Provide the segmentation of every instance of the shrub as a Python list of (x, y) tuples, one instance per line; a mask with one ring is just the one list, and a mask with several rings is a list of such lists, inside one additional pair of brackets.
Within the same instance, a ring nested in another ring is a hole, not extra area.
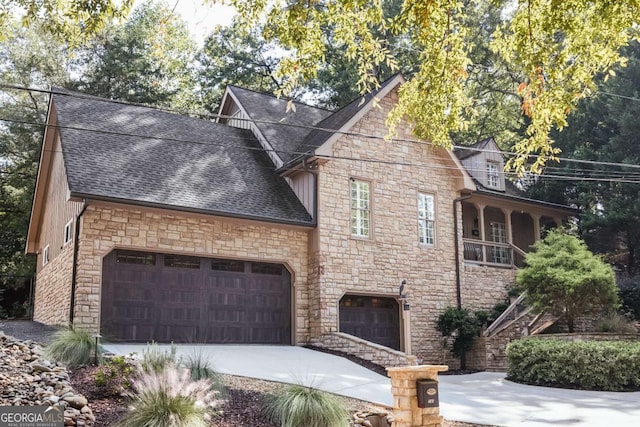
[(566, 321), (570, 333), (574, 332), (575, 319), (583, 315), (597, 313), (607, 309), (615, 308), (618, 304), (618, 300), (613, 271), (610, 266), (590, 252), (583, 241), (560, 230), (550, 230), (545, 238), (534, 245), (534, 252), (529, 252), (525, 258), (525, 267), (518, 271), (516, 280), (518, 287), (527, 291), (527, 301), (537, 312), (546, 311)]
[(172, 365), (166, 365), (163, 370), (157, 371), (152, 370), (141, 374), (133, 383), (132, 404), (127, 412), (117, 425), (124, 427), (204, 427), (208, 426), (215, 409), (221, 402), (217, 397), (217, 392), (211, 390), (211, 384), (208, 380), (192, 381), (189, 370), (179, 369)]
[(52, 341), (44, 348), (44, 357), (64, 364), (70, 367), (76, 367), (88, 364), (92, 359), (96, 352), (96, 348), (95, 339), (89, 331), (71, 326), (68, 326), (55, 333)]
[(444, 337), (455, 337), (452, 350), (454, 355), (460, 356), (461, 365), (461, 369), (466, 369), (466, 352), (471, 349), (473, 342), (479, 335), (484, 317), (481, 312), (481, 317), (480, 321), (470, 310), (453, 307), (448, 307), (438, 318), (436, 328)]
[(598, 320), (595, 326), (597, 331), (602, 332), (621, 333), (625, 334), (628, 333), (630, 334), (638, 332), (634, 324), (630, 319), (623, 315), (618, 313), (612, 313)]
[(142, 359), (140, 363), (140, 368), (143, 373), (160, 372), (169, 366), (173, 365), (177, 365), (176, 348), (172, 343), (169, 350), (164, 350), (159, 347), (157, 343), (153, 342), (148, 344), (142, 355)]
[(528, 338), (512, 342), (507, 346), (508, 374), (507, 378), (513, 381), (528, 384), (594, 390), (613, 391), (640, 390), (640, 342), (634, 341), (579, 341), (573, 342), (554, 339)]
[(123, 356), (116, 356), (111, 358), (105, 359), (102, 365), (95, 374), (94, 381), (95, 385), (102, 388), (104, 396), (118, 396), (127, 392), (131, 389), (132, 383), (131, 377), (135, 372), (135, 367), (132, 361)]
[(214, 370), (209, 361), (203, 354), (202, 351), (193, 355), (187, 357), (184, 363), (185, 368), (189, 370), (192, 379), (196, 381), (204, 379), (208, 379), (212, 385), (212, 389), (217, 391), (222, 394), (224, 394), (224, 386), (219, 374)]
[(268, 416), (273, 422), (284, 427), (349, 427), (349, 421), (348, 411), (335, 396), (319, 390), (299, 385), (290, 385), (281, 389), (271, 397), (265, 409)]

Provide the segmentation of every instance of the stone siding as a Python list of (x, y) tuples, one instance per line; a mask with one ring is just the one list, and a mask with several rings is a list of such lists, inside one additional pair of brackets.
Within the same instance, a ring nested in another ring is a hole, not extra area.
[(309, 301), (307, 261), (309, 229), (290, 227), (200, 215), (183, 214), (155, 209), (146, 210), (115, 205), (100, 205), (90, 204), (82, 218), (78, 264), (75, 323), (97, 331), (100, 323), (100, 297), (102, 277), (102, 259), (114, 249), (128, 249), (167, 253), (175, 253), (206, 257), (221, 257), (285, 263), (291, 272), (294, 290), (294, 317), (295, 343), (306, 343), (309, 338)]
[(320, 347), (340, 351), (347, 354), (356, 356), (362, 359), (375, 363), (384, 367), (393, 367), (413, 365), (417, 365), (417, 357), (373, 343), (345, 333), (333, 332), (311, 340), (310, 344)]
[(69, 321), (73, 267), (73, 244), (67, 244), (54, 259), (41, 268), (36, 277), (33, 319), (44, 324), (57, 325), (66, 325)]
[(482, 266), (468, 263), (464, 263), (461, 276), (461, 291), (462, 307), (474, 310), (490, 310), (496, 303), (505, 301), (507, 297), (507, 291), (515, 286), (515, 280), (517, 269), (513, 268), (506, 268)]
[[(411, 308), (411, 341), (412, 353), (423, 359), (425, 363), (443, 363), (442, 338), (435, 328), (436, 319), (445, 308), (456, 304), (455, 240), (454, 231), (453, 200), (459, 196), (461, 177), (445, 150), (434, 147), (430, 144), (402, 140), (415, 140), (409, 125), (401, 124), (398, 128), (398, 140), (387, 141), (344, 134), (333, 144), (332, 153), (336, 157), (319, 166), (318, 225), (310, 261), (312, 275), (310, 281), (319, 298), (313, 302), (311, 322), (312, 338), (339, 330), (339, 301), (346, 293), (396, 297), (402, 279), (407, 279), (406, 291)], [(371, 235), (367, 239), (351, 237), (350, 220), (350, 178), (369, 181), (371, 196)], [(464, 300), (477, 302), (478, 308), (489, 308), (506, 297), (506, 281), (479, 278), (475, 272), (465, 289)], [(351, 132), (386, 136), (386, 115), (397, 101), (397, 91), (392, 91), (351, 128)], [(417, 193), (433, 194), (435, 198), (435, 245), (421, 245), (418, 239)], [(403, 165), (352, 160), (351, 159), (386, 159)], [(462, 249), (461, 235), (462, 227), (459, 227), (459, 245)]]

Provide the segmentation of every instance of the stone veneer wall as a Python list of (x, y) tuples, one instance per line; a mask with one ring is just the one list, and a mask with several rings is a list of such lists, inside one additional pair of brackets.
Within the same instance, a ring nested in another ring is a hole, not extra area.
[(462, 307), (472, 309), (470, 310), (491, 309), (496, 303), (505, 301), (507, 297), (507, 291), (515, 286), (515, 280), (517, 269), (512, 268), (489, 267), (468, 263), (464, 263), (461, 276), (461, 291)]
[(109, 205), (90, 204), (82, 218), (78, 266), (75, 323), (96, 331), (99, 327), (101, 282), (102, 282), (102, 258), (117, 248), (210, 257), (257, 260), (286, 263), (292, 271), (295, 318), (294, 326), (296, 343), (306, 343), (309, 338), (309, 299), (307, 261), (309, 230), (301, 227), (297, 228), (201, 215), (193, 215), (161, 210), (147, 210)]
[[(445, 151), (424, 143), (402, 141), (403, 137), (414, 141), (409, 125), (401, 124), (398, 128), (398, 139), (391, 141), (344, 135), (333, 144), (332, 153), (336, 157), (319, 166), (318, 226), (310, 255), (312, 299), (311, 322), (312, 338), (339, 330), (339, 300), (347, 293), (393, 297), (397, 297), (399, 284), (405, 278), (408, 283), (406, 290), (411, 308), (411, 336), (412, 353), (422, 358), (425, 363), (442, 363), (443, 357), (440, 334), (434, 329), (437, 316), (448, 306), (456, 305), (453, 200), (459, 196), (461, 178)], [(350, 177), (371, 182), (371, 236), (367, 239), (352, 237), (350, 227)], [(436, 227), (436, 244), (432, 246), (418, 244), (417, 197), (418, 192), (435, 195)], [(397, 100), (397, 93), (393, 90), (350, 129), (355, 133), (387, 135), (386, 116)], [(465, 295), (475, 300), (484, 308), (489, 308), (506, 296), (505, 283), (491, 279), (484, 280), (474, 272), (474, 287), (469, 279)], [(343, 158), (384, 159), (414, 165), (409, 166), (349, 160)]]
[[(72, 279), (73, 253), (73, 242), (63, 247), (59, 254), (46, 265), (41, 268), (36, 277), (33, 320), (47, 324), (62, 325), (67, 324), (69, 320)], [(41, 257), (37, 257), (40, 263)]]
[(362, 359), (375, 363), (384, 367), (393, 367), (413, 365), (417, 365), (417, 357), (379, 345), (345, 333), (333, 332), (311, 340), (309, 343), (318, 347), (340, 351), (347, 354), (356, 356)]
[(507, 368), (506, 347), (510, 342), (524, 337), (528, 335), (528, 326), (535, 317), (535, 315), (530, 313), (522, 316), (517, 319), (507, 327), (496, 334), (488, 337), (483, 337), (485, 350), (486, 360), (485, 368), (487, 371), (502, 372), (506, 372)]

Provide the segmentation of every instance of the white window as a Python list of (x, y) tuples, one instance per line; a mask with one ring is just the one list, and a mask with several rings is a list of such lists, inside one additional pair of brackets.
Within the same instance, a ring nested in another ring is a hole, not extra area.
[[(500, 246), (491, 246), (491, 262), (503, 264), (510, 264), (509, 252), (508, 248)], [(498, 243), (506, 243), (506, 236), (505, 223), (491, 222), (490, 225), (491, 241)]]
[(44, 247), (42, 253), (42, 266), (44, 266), (48, 264), (49, 260), (49, 245), (48, 245)]
[(70, 221), (65, 225), (64, 232), (64, 245), (68, 244), (72, 239), (72, 221)]
[(418, 193), (418, 222), (419, 242), (422, 244), (427, 244), (431, 245), (435, 244), (435, 215), (434, 196), (429, 194)]
[(352, 178), (350, 182), (351, 216), (351, 235), (359, 237), (369, 237), (370, 233), (370, 183), (365, 181), (356, 180)]
[(499, 167), (497, 162), (487, 162), (487, 187), (498, 188), (499, 186)]

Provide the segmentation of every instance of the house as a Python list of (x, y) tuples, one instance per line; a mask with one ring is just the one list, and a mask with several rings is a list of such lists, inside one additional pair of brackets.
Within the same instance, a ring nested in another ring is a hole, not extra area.
[(491, 139), (455, 152), (415, 140), (408, 125), (400, 125), (394, 141), (385, 140), (387, 114), (397, 101), (401, 75), (383, 82), (379, 90), (334, 112), (297, 103), (287, 110), (287, 101), (233, 86), (227, 87), (217, 122), (101, 99), (59, 89), (51, 96), (26, 251), (38, 256), (34, 319), (48, 324), (73, 323), (99, 332), (107, 339), (131, 341), (302, 344), (313, 342), (356, 352), (386, 352), (396, 363), (407, 354), (418, 355), (428, 362), (440, 362), (443, 352), (434, 319), (449, 305), (486, 309), (503, 300), (514, 283), (515, 265), (549, 220), (559, 223), (575, 213), (571, 208), (525, 199), (503, 176), (502, 157)]

